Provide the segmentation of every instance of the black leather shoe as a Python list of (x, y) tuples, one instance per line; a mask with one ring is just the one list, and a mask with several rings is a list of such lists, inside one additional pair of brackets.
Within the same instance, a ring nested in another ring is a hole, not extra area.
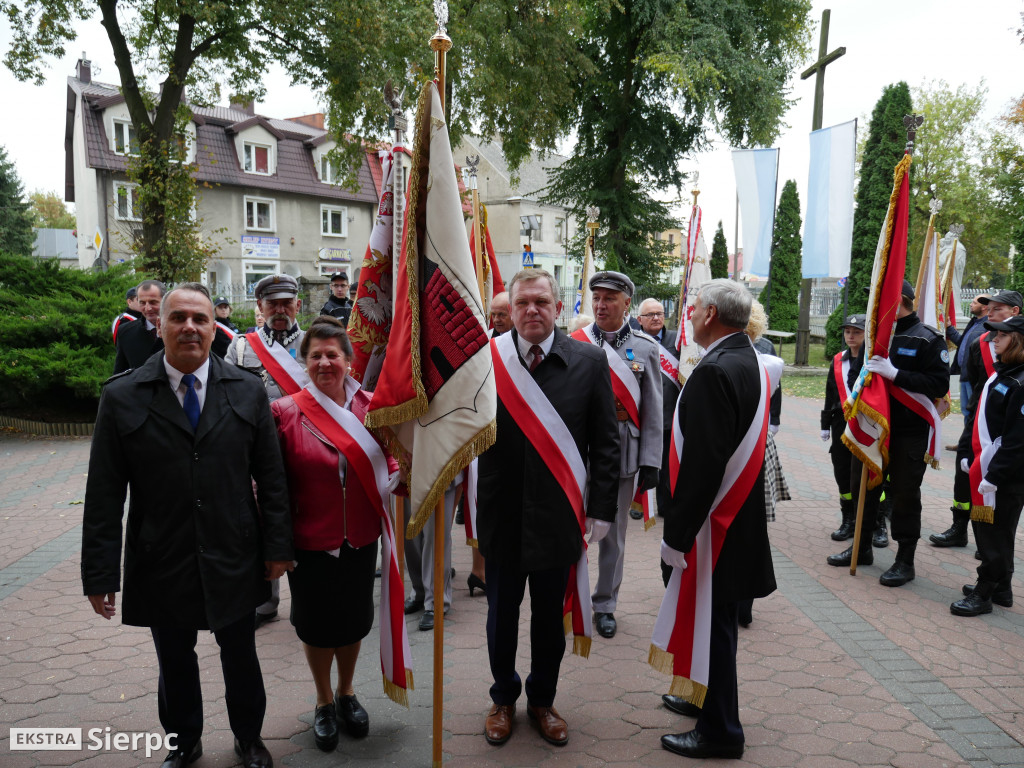
[(316, 707), (314, 715), (313, 730), (315, 743), (318, 749), (327, 752), (333, 751), (337, 746), (339, 737), (336, 711), (333, 703)]
[(889, 540), (884, 522), (876, 528), (872, 536), (872, 545), (877, 548), (888, 548)]
[(198, 740), (191, 750), (179, 749), (170, 751), (161, 765), (161, 768), (182, 768), (198, 760), (203, 754), (202, 742)]
[[(846, 567), (850, 566), (852, 558), (852, 546), (839, 553), (828, 556), (827, 563), (832, 566), (841, 567)], [(857, 565), (873, 565), (873, 553), (871, 548), (859, 553), (857, 560)]]
[(404, 612), (406, 616), (417, 612), (424, 608), (424, 602), (422, 598), (411, 597), (406, 599), (404, 606)]
[(629, 515), (631, 519), (635, 520), (639, 520), (643, 518), (643, 513), (639, 510), (631, 508), (629, 511)]
[(972, 591), (971, 594), (951, 604), (950, 610), (953, 615), (968, 617), (972, 617), (984, 614), (991, 613), (993, 609), (993, 599), (982, 596)]
[(617, 623), (612, 613), (595, 613), (594, 618), (595, 624), (598, 634), (605, 638), (613, 638), (617, 629)]
[(666, 734), (661, 737), (661, 743), (664, 748), (674, 753), (691, 758), (726, 758), (737, 759), (742, 757), (744, 746), (742, 742), (737, 744), (715, 743), (706, 740), (694, 730), (678, 734)]
[(845, 541), (853, 538), (855, 531), (855, 521), (844, 517), (839, 528), (834, 531), (830, 534), (831, 539), (835, 541)]
[(261, 738), (258, 737), (250, 742), (242, 742), (236, 738), (234, 740), (234, 751), (240, 756), (243, 768), (272, 768), (273, 764), (273, 760), (269, 752), (266, 748)]
[(276, 620), (278, 616), (278, 612), (276, 610), (271, 613), (255, 613), (255, 628), (258, 629), (265, 624)]
[(418, 624), (418, 629), (421, 631), (431, 631), (434, 627), (434, 612), (431, 610), (425, 610)]
[(983, 560), (982, 559), (980, 552), (981, 551), (976, 550), (974, 554), (975, 559), (979, 561)]
[(345, 726), (349, 734), (355, 738), (362, 738), (368, 734), (369, 726), (368, 714), (354, 695), (336, 696), (334, 701), (337, 717)]
[(662, 695), (662, 701), (667, 709), (683, 716), (697, 718), (701, 712), (701, 708), (681, 697), (668, 694)]
[(915, 578), (915, 570), (913, 564), (909, 564), (897, 559), (890, 568), (881, 575), (880, 579), (880, 583), (885, 586), (894, 587), (902, 586)]
[[(1008, 588), (1004, 590), (997, 590), (992, 593), (991, 599), (994, 604), (1009, 608), (1013, 606), (1013, 599), (1012, 588)], [(964, 585), (962, 588), (962, 594), (969, 597), (975, 589), (975, 585)]]
[(932, 544), (938, 547), (966, 547), (968, 543), (967, 523), (959, 524), (955, 521), (952, 526), (944, 532), (937, 534), (932, 534), (928, 537)]

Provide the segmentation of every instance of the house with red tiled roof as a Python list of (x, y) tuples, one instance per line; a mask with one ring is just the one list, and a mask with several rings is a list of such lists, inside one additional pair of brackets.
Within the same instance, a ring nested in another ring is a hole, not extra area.
[[(187, 128), (188, 161), (195, 164), (194, 177), (198, 187), (196, 215), (204, 231), (221, 248), (204, 277), (214, 292), (237, 296), (240, 291), (251, 292), (252, 286), (266, 274), (282, 273), (311, 278), (359, 268), (369, 236), (379, 195), (380, 166), (376, 151), (369, 147), (363, 155), (356, 192), (336, 184), (336, 173), (327, 156), (336, 143), (325, 129), (322, 113), (281, 120), (257, 114), (252, 104), (232, 104), (228, 107), (192, 107), (193, 117)], [(83, 269), (131, 259), (130, 241), (141, 224), (135, 202), (135, 187), (125, 173), (136, 135), (119, 87), (93, 81), (90, 62), (80, 58), (75, 76), (68, 78), (65, 148), (66, 158), (65, 200), (77, 203), (79, 264)]]

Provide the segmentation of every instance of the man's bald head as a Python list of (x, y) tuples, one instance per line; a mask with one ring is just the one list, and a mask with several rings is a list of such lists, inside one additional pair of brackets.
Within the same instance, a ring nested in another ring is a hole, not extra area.
[(661, 302), (653, 298), (647, 298), (640, 304), (639, 311), (639, 321), (644, 331), (650, 335), (656, 336), (661, 332), (664, 327), (665, 316), (664, 307)]
[(513, 326), (509, 309), (509, 296), (507, 292), (502, 292), (497, 294), (492, 298), (490, 308), (490, 320), (496, 334), (504, 333), (512, 329)]

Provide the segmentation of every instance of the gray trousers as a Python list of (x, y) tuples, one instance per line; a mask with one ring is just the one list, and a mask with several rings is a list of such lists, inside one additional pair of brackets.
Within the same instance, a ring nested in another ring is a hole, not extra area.
[(626, 532), (630, 518), (628, 513), (635, 491), (636, 474), (619, 480), (616, 517), (606, 537), (599, 542), (598, 573), (598, 580), (592, 596), (593, 612), (598, 613), (614, 613), (617, 603), (617, 598), (623, 575), (624, 556)]
[[(421, 531), (415, 538), (406, 540), (405, 549), (406, 571), (412, 584), (414, 597), (423, 597), (425, 610), (434, 610), (434, 520), (432, 515)], [(452, 527), (454, 517), (455, 488), (451, 487), (445, 493), (445, 529), (444, 556), (445, 560), (444, 599), (444, 611), (450, 608), (452, 596), (451, 579)], [(407, 528), (411, 515), (410, 505), (405, 503), (405, 527)]]

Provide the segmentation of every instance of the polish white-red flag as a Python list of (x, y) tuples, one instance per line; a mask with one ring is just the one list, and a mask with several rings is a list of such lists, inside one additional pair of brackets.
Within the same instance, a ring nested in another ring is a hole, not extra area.
[(691, 319), (698, 291), (701, 285), (711, 279), (710, 261), (702, 230), (702, 212), (699, 206), (694, 205), (691, 212), (687, 241), (686, 257), (682, 274), (679, 300), (680, 308), (679, 326), (675, 344), (679, 359), (678, 376), (679, 380), (683, 385), (699, 361), (702, 353), (693, 336)]

